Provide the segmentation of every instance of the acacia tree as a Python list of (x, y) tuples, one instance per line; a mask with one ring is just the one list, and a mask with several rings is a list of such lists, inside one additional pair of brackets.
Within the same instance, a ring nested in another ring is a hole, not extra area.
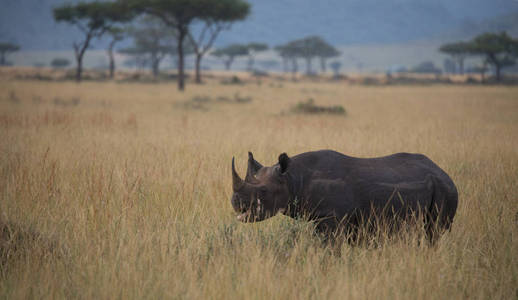
[[(301, 51), (299, 45), (295, 42), (290, 42), (284, 45), (275, 46), (275, 50), (282, 59), (283, 63), (283, 68), (286, 73), (289, 69), (292, 74), (292, 79), (295, 79), (295, 76), (298, 71), (298, 59), (301, 55)], [(291, 64), (291, 69), (290, 66), (290, 62)]]
[(221, 20), (221, 14), (225, 13), (226, 9), (234, 9), (241, 6), (248, 14), (249, 4), (243, 0), (119, 0), (125, 3), (129, 3), (133, 10), (140, 13), (150, 14), (159, 18), (169, 27), (175, 30), (176, 42), (178, 57), (178, 90), (185, 90), (184, 49), (185, 39), (189, 36), (190, 28), (196, 21), (217, 20)]
[(289, 71), (288, 62), (289, 64), (290, 56), (286, 48), (286, 45), (277, 45), (279, 46), (275, 46), (274, 49), (281, 58), (282, 64), (282, 68), (285, 73)]
[(317, 42), (316, 37), (312, 36), (297, 40), (293, 42), (295, 51), (301, 58), (305, 59), (306, 63), (306, 72), (308, 75), (313, 73), (312, 68), (312, 61), (314, 57), (318, 55), (317, 46), (316, 48)]
[(241, 0), (219, 0), (217, 5), (211, 5), (206, 8), (211, 11), (205, 15), (201, 20), (201, 26), (192, 26), (188, 33), (188, 37), (192, 45), (192, 49), (195, 55), (195, 82), (199, 84), (201, 81), (201, 61), (203, 57), (211, 48), (214, 42), (221, 31), (230, 29), (231, 25), (236, 21), (243, 20), (249, 14), (250, 8), (249, 4)]
[(226, 70), (230, 70), (232, 64), (235, 58), (240, 56), (244, 56), (248, 55), (248, 48), (246, 45), (238, 44), (233, 44), (223, 48), (217, 49), (210, 54), (214, 56), (222, 59), (224, 63), (225, 67)]
[(341, 53), (334, 47), (326, 42), (326, 41), (319, 37), (316, 37), (315, 44), (317, 55), (320, 59), (321, 70), (322, 72), (326, 72), (327, 60), (328, 59), (340, 56)]
[(2, 66), (7, 64), (6, 57), (7, 54), (10, 53), (18, 51), (20, 48), (20, 46), (10, 43), (0, 42), (0, 65), (2, 65)]
[[(292, 41), (285, 45), (284, 49), (289, 55), (293, 61), (293, 57), (298, 58), (303, 58), (306, 62), (306, 74), (313, 74), (312, 67), (312, 62), (315, 57), (320, 57), (322, 65), (324, 65), (327, 58), (339, 55), (339, 52), (330, 45), (326, 43), (323, 39), (317, 36), (309, 36), (304, 38)], [(322, 67), (325, 69), (325, 66)]]
[(83, 58), (86, 50), (88, 49), (93, 38), (99, 38), (116, 23), (129, 21), (132, 17), (126, 6), (115, 2), (80, 2), (76, 4), (65, 4), (53, 9), (54, 19), (58, 22), (65, 22), (75, 26), (83, 33), (84, 37), (81, 42), (74, 42), (73, 45), (76, 61), (76, 81), (80, 82), (83, 68)]
[(142, 55), (147, 55), (149, 59), (153, 76), (157, 77), (159, 73), (159, 67), (161, 62), (165, 57), (176, 49), (175, 38), (175, 32), (163, 24), (161, 20), (150, 16), (146, 16), (140, 19), (137, 27), (131, 27), (127, 30), (129, 35), (133, 37), (135, 45), (133, 52)]
[(456, 42), (442, 45), (438, 50), (442, 52), (451, 56), (453, 60), (457, 63), (459, 72), (461, 75), (464, 74), (464, 61), (468, 56), (471, 53), (473, 44), (469, 42)]
[(138, 71), (150, 65), (150, 61), (146, 52), (134, 46), (125, 48), (117, 50), (119, 53), (129, 57), (131, 58), (126, 60), (125, 59), (124, 64), (129, 67), (135, 67), (137, 71)]
[(248, 58), (247, 69), (248, 71), (252, 71), (255, 60), (255, 55), (260, 52), (268, 50), (268, 45), (264, 43), (260, 43), (252, 42), (245, 46), (248, 48)]
[(472, 41), (471, 52), (472, 54), (485, 56), (485, 61), (495, 68), (495, 74), (497, 82), (501, 80), (501, 70), (506, 67), (514, 65), (516, 63), (516, 59), (518, 55), (518, 41), (512, 38), (504, 32), (500, 33), (501, 34), (489, 33), (481, 34)]
[(114, 78), (115, 66), (114, 54), (113, 51), (115, 44), (123, 40), (125, 32), (123, 28), (117, 27), (113, 27), (108, 30), (108, 34), (109, 34), (111, 39), (107, 49), (107, 53), (109, 58), (109, 77), (113, 79)]

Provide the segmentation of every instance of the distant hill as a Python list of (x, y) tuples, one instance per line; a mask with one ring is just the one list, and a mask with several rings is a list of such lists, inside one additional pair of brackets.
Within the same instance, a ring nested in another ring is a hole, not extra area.
[[(252, 7), (252, 13), (248, 19), (233, 26), (232, 30), (223, 33), (217, 41), (219, 45), (235, 42), (262, 41), (273, 45), (311, 34), (321, 35), (334, 45), (371, 44), (392, 44), (440, 37), (445, 33), (445, 37), (467, 37), (486, 28), (505, 28), (511, 24), (516, 29), (516, 14), (503, 18), (494, 18), (500, 15), (518, 10), (518, 1), (504, 0), (386, 0), (329, 0), (316, 2), (311, 0), (250, 0)], [(2, 0), (2, 8), (0, 12), (0, 39), (18, 43), (26, 50), (69, 50), (78, 33), (75, 29), (64, 24), (55, 24), (52, 15), (52, 7), (70, 1), (60, 0)], [(95, 41), (94, 46), (98, 48), (105, 45), (106, 41)]]

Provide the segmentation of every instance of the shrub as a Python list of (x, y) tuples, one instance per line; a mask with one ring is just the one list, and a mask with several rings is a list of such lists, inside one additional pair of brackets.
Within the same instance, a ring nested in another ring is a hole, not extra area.
[(344, 107), (339, 105), (335, 106), (319, 106), (315, 104), (313, 99), (311, 98), (304, 102), (300, 102), (292, 108), (292, 111), (296, 113), (317, 114), (321, 113), (332, 114), (340, 114), (345, 115), (347, 111), (343, 108)]
[(68, 59), (64, 58), (56, 58), (51, 61), (51, 66), (55, 68), (64, 68), (70, 65), (70, 61)]
[(226, 84), (230, 85), (231, 84), (235, 84), (240, 85), (245, 83), (237, 76), (235, 75), (231, 77), (232, 78), (222, 80), (221, 83), (222, 84)]

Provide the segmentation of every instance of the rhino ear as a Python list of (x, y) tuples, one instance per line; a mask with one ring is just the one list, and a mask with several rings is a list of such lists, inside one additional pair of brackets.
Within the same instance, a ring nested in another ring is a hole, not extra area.
[(279, 159), (280, 173), (283, 174), (287, 171), (287, 169), (289, 166), (291, 160), (286, 153), (282, 153), (279, 157)]
[(248, 167), (246, 176), (245, 181), (251, 181), (253, 178), (262, 167), (263, 169), (263, 166), (258, 162), (254, 159), (252, 152), (248, 152), (249, 159), (248, 160)]

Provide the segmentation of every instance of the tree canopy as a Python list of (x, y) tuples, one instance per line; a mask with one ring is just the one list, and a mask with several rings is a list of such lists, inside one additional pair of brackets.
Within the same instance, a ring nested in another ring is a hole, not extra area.
[(247, 45), (239, 44), (231, 44), (231, 45), (221, 48), (215, 50), (210, 54), (212, 55), (223, 59), (224, 61), (225, 66), (226, 70), (229, 70), (235, 58), (239, 56), (245, 56), (249, 54), (249, 49)]
[(133, 16), (127, 6), (119, 2), (80, 2), (76, 4), (65, 4), (53, 9), (54, 19), (58, 22), (66, 22), (75, 25), (86, 34), (97, 36), (101, 35), (111, 27), (114, 22), (125, 22), (130, 20)]
[(501, 69), (516, 64), (516, 59), (518, 56), (518, 40), (511, 38), (507, 33), (503, 32), (498, 34), (494, 33), (486, 33), (478, 36), (472, 41), (471, 52), (472, 54), (483, 55), (488, 63), (495, 67), (496, 78), (498, 82), (501, 78)]
[(469, 42), (459, 42), (446, 44), (440, 47), (439, 50), (444, 53), (451, 55), (458, 63), (462, 74), (463, 62), (464, 58), (470, 55), (473, 56), (483, 56), (484, 64), (488, 64), (493, 66), (495, 70), (496, 80), (501, 81), (501, 70), (506, 67), (516, 64), (516, 60), (518, 57), (518, 40), (511, 37), (505, 32), (499, 33), (484, 33), (477, 36)]
[(459, 73), (462, 74), (464, 73), (464, 61), (467, 56), (472, 52), (473, 48), (473, 44), (470, 42), (464, 42), (460, 41), (462, 42), (457, 42), (445, 44), (440, 47), (439, 50), (444, 53), (450, 55), (457, 64), (459, 69)]
[(306, 60), (307, 71), (308, 75), (312, 73), (311, 65), (312, 61), (315, 57), (319, 57), (321, 60), (322, 70), (325, 71), (326, 59), (337, 56), (341, 53), (319, 36), (310, 36), (292, 41), (284, 45), (278, 46), (275, 49), (281, 57), (291, 59), (294, 63), (298, 57)]
[(247, 69), (250, 71), (254, 68), (253, 67), (255, 60), (255, 55), (259, 52), (265, 51), (268, 50), (269, 46), (264, 43), (252, 42), (246, 45), (248, 49), (248, 56), (249, 56)]
[(175, 52), (176, 47), (175, 36), (175, 32), (168, 27), (164, 26), (161, 20), (154, 17), (147, 16), (140, 19), (139, 26), (129, 28), (128, 31), (133, 38), (135, 46), (137, 52), (144, 55), (148, 55), (151, 65), (152, 72), (155, 77), (158, 75), (160, 63), (164, 57), (173, 52)]
[(89, 48), (92, 38), (99, 38), (116, 23), (121, 22), (126, 22), (132, 19), (133, 16), (127, 5), (119, 2), (80, 2), (76, 4), (64, 4), (53, 9), (54, 19), (58, 22), (65, 22), (75, 26), (84, 34), (83, 40), (79, 42), (74, 42), (73, 46), (74, 48), (77, 66), (76, 69), (76, 80), (81, 82), (82, 66), (82, 62), (85, 51)]
[[(191, 25), (197, 21), (206, 22), (210, 26), (218, 22), (225, 22), (243, 19), (249, 14), (250, 6), (245, 0), (121, 0), (121, 2), (128, 4), (135, 11), (139, 13), (146, 13), (158, 17), (168, 26), (176, 30), (176, 34), (178, 53), (178, 65), (179, 75), (178, 86), (179, 90), (184, 90), (184, 41), (191, 31)], [(201, 60), (201, 56), (209, 49), (201, 46), (202, 39), (191, 38), (197, 55), (197, 61)]]

